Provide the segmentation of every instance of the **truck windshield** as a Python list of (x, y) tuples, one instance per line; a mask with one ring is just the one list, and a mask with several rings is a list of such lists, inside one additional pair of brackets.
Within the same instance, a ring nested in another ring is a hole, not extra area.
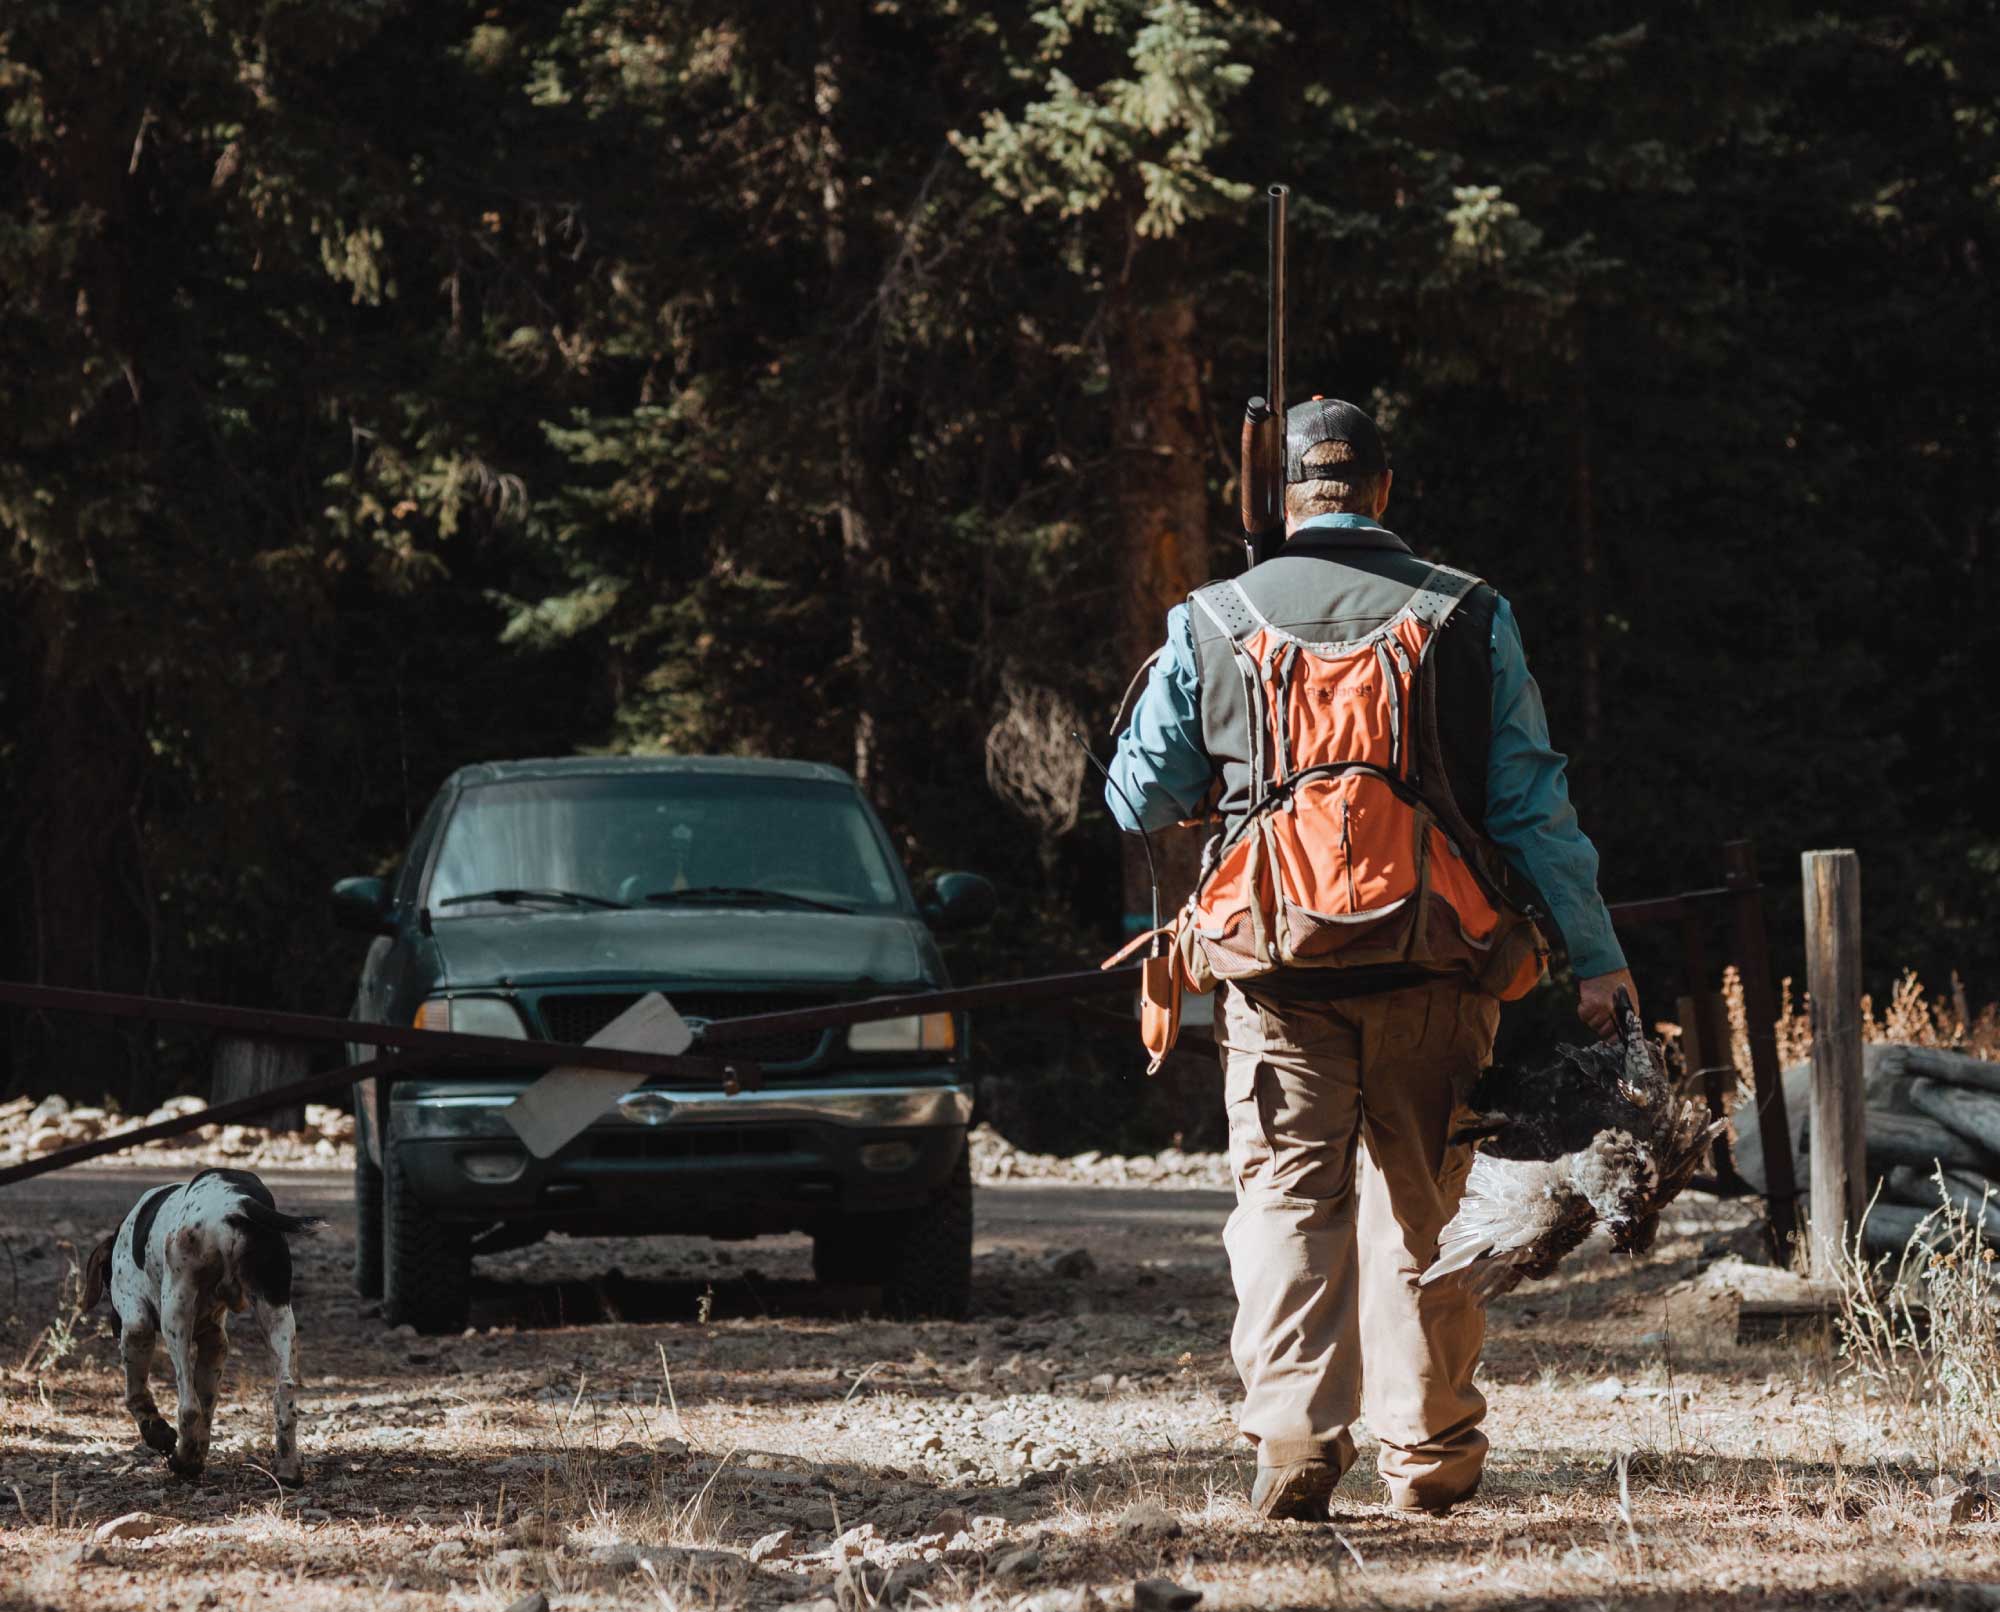
[(461, 795), (446, 827), (425, 902), (437, 918), (621, 906), (661, 911), (730, 905), (873, 912), (903, 911), (902, 887), (868, 812), (852, 789), (834, 782), (726, 774), (661, 773), (503, 782), (474, 786)]

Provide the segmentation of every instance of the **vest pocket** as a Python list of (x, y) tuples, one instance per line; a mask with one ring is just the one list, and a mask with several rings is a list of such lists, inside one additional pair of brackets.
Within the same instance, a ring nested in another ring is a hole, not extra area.
[(1417, 845), (1411, 834), (1412, 812), (1380, 774), (1360, 769), (1307, 780), (1298, 786), (1287, 806), (1270, 814), (1268, 827), (1277, 907), (1274, 915), (1279, 958), (1283, 963), (1359, 965), (1399, 961), (1407, 957), (1415, 897), (1420, 885)]
[(1460, 944), (1481, 955), (1490, 947), (1500, 923), (1500, 914), (1488, 898), (1458, 848), (1435, 822), (1427, 819), (1424, 830), (1428, 843), (1427, 896), (1439, 931), (1432, 943), (1448, 954)]
[(1257, 977), (1275, 966), (1264, 919), (1270, 900), (1268, 858), (1264, 841), (1264, 823), (1256, 822), (1224, 851), (1201, 892), (1199, 909), (1192, 913), (1191, 930), (1205, 970), (1190, 959), (1189, 977), (1197, 990), (1211, 989), (1215, 981)]
[(1431, 967), (1464, 969), (1483, 995), (1513, 1001), (1535, 987), (1544, 972), (1547, 947), (1535, 924), (1523, 915), (1494, 906), (1462, 852), (1426, 811), (1421, 830), (1427, 847), (1414, 956)]

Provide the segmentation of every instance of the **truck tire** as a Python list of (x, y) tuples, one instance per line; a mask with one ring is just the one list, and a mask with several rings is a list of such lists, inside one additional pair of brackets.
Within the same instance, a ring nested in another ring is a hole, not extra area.
[(380, 1299), (383, 1294), (383, 1175), (379, 1167), (368, 1157), (366, 1139), (357, 1132), (355, 1144), (354, 1187), (356, 1230), (356, 1240), (352, 1271), (353, 1286), (357, 1295), (365, 1299)]
[(944, 1187), (921, 1209), (899, 1212), (852, 1215), (824, 1224), (814, 1233), (813, 1268), (816, 1281), (830, 1285), (880, 1286), (884, 1311), (902, 1317), (962, 1318), (969, 1308), (973, 1217), (969, 1149), (963, 1146)]
[(874, 1217), (850, 1217), (822, 1227), (813, 1237), (812, 1269), (816, 1283), (833, 1286), (871, 1285), (881, 1282), (883, 1274), (878, 1229), (871, 1223)]
[(970, 1306), (973, 1229), (973, 1187), (968, 1146), (963, 1144), (948, 1180), (929, 1204), (917, 1211), (897, 1217), (886, 1244), (882, 1271), (883, 1307), (889, 1314), (907, 1318), (927, 1317), (956, 1320), (964, 1318)]
[(407, 1324), (424, 1334), (460, 1333), (468, 1322), (471, 1267), (470, 1237), (461, 1229), (438, 1221), (410, 1191), (392, 1140), (384, 1146), (383, 1240), (383, 1318), (390, 1326)]

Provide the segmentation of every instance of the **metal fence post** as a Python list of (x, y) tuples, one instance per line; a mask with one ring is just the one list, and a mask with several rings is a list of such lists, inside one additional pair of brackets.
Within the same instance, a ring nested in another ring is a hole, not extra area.
[(1776, 999), (1771, 978), (1770, 955), (1753, 845), (1746, 839), (1724, 844), (1725, 886), (1734, 893), (1736, 959), (1743, 987), (1760, 1142), (1766, 1166), (1766, 1195), (1772, 1251), (1781, 1263), (1790, 1258), (1797, 1229), (1797, 1192), (1790, 1133), (1775, 1040)]

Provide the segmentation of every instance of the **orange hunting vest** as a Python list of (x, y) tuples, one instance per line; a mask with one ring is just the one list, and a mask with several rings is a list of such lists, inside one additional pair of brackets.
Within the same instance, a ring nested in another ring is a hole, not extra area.
[(1249, 707), (1255, 771), (1263, 788), (1214, 849), (1205, 875), (1181, 918), (1180, 950), (1189, 983), (1201, 990), (1220, 980), (1251, 980), (1280, 970), (1404, 964), (1420, 970), (1465, 974), (1479, 990), (1509, 1001), (1531, 990), (1542, 974), (1547, 949), (1530, 916), (1509, 901), (1491, 874), (1492, 848), (1482, 841), (1463, 846), (1448, 832), (1421, 775), (1424, 669), (1437, 635), (1479, 579), (1435, 566), (1399, 611), (1360, 638), (1338, 642), (1309, 642), (1268, 621), (1236, 581), (1198, 590), (1190, 601), (1228, 638)]
[(1157, 1066), (1178, 1027), (1178, 989), (1211, 990), (1218, 981), (1249, 982), (1284, 970), (1407, 967), (1417, 974), (1462, 974), (1472, 989), (1509, 1001), (1532, 989), (1543, 973), (1548, 949), (1528, 909), (1504, 893), (1497, 852), (1451, 805), (1448, 784), (1427, 788), (1431, 679), (1425, 675), (1437, 636), (1479, 579), (1435, 566), (1404, 602), (1354, 639), (1310, 642), (1269, 620), (1238, 581), (1211, 584), (1190, 596), (1201, 636), (1227, 645), (1227, 658), (1204, 657), (1204, 679), (1234, 667), (1215, 692), (1249, 767), (1231, 792), (1236, 810), (1205, 856), (1203, 878), (1168, 932), (1155, 940), (1145, 986), (1142, 1033)]

